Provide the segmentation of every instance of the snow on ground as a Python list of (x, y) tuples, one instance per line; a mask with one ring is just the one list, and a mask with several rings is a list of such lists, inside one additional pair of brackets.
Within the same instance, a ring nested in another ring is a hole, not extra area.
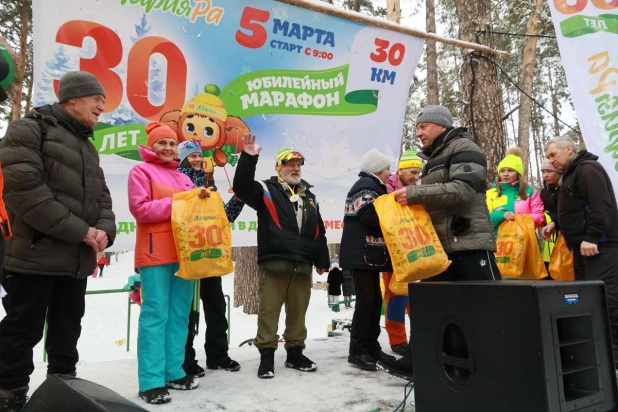
[[(307, 317), (308, 340), (305, 354), (318, 364), (318, 372), (304, 373), (284, 367), (285, 353), (282, 343), (275, 359), (275, 380), (259, 380), (256, 375), (260, 356), (254, 347), (246, 345), (239, 347), (240, 343), (255, 336), (257, 328), (257, 316), (244, 314), (241, 308), (231, 308), (230, 337), (230, 356), (242, 365), (240, 372), (208, 371), (199, 388), (190, 392), (172, 392), (172, 403), (161, 406), (147, 406), (138, 397), (136, 348), (139, 307), (131, 304), (130, 351), (126, 352), (127, 324), (127, 294), (112, 294), (90, 295), (86, 296), (86, 313), (82, 322), (82, 333), (78, 345), (80, 356), (77, 376), (106, 386), (149, 410), (166, 411), (322, 411), (345, 410), (350, 412), (393, 411), (403, 399), (405, 382), (382, 372), (365, 372), (347, 365), (348, 335), (327, 338), (327, 328), (333, 319), (351, 318), (354, 310), (348, 309), (335, 314), (327, 305), (326, 290), (313, 290)], [(88, 291), (121, 289), (133, 273), (133, 253), (119, 255), (118, 262), (113, 258), (110, 266), (105, 269), (103, 278), (88, 279)], [(35, 370), (32, 376), (31, 393), (44, 381), (46, 370), (41, 342), (34, 350)], [(202, 316), (199, 337), (194, 341), (200, 366), (205, 366), (203, 344), (205, 327)], [(223, 277), (223, 290), (230, 298), (233, 307), (233, 274)], [(386, 332), (382, 329), (380, 341), (385, 352), (390, 353)], [(279, 335), (283, 332), (285, 325), (285, 314), (282, 310), (279, 327)], [(314, 282), (326, 282), (326, 275), (320, 276), (314, 273)], [(0, 319), (5, 314), (0, 305)]]

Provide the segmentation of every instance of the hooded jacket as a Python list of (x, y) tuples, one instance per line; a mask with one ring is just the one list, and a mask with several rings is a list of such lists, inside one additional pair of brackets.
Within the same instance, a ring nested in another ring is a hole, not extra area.
[(487, 166), (484, 154), (464, 128), (450, 128), (434, 140), (430, 149), (422, 151), (422, 156), (428, 159), (423, 171), (421, 184), (416, 186), (407, 186), (406, 193), (409, 204), (421, 204), (430, 216), (443, 247), (447, 254), (470, 250), (482, 250), (495, 251), (495, 238), (486, 203), (486, 180)]
[(102, 230), (108, 235), (108, 246), (112, 246), (116, 233), (116, 227), (111, 198), (95, 147), (88, 139), (93, 136), (93, 129), (86, 126), (69, 113), (57, 103), (33, 109), (23, 118), (11, 123), (1, 144), (0, 159), (4, 181), (3, 197), (7, 207), (13, 235), (6, 243), (4, 265), (7, 272), (41, 275), (58, 275), (82, 278), (92, 275), (97, 263), (96, 252), (82, 241), (91, 226)]
[(519, 180), (511, 184), (499, 182), (502, 193), (500, 197), (495, 184), (487, 191), (486, 196), (487, 206), (490, 213), (490, 218), (496, 235), (499, 226), (505, 220), (503, 215), (507, 212), (518, 214), (531, 216), (537, 228), (545, 225), (546, 221), (544, 213), (544, 205), (538, 191), (529, 185), (526, 189), (527, 198), (523, 201), (519, 196)]
[(605, 243), (618, 246), (618, 209), (612, 184), (606, 171), (598, 161), (598, 156), (583, 150), (568, 165), (563, 175), (559, 191), (556, 195), (557, 199), (558, 219), (557, 225), (561, 230), (569, 248), (579, 248), (583, 240), (598, 245)]
[(178, 262), (171, 221), (173, 194), (193, 189), (194, 185), (190, 178), (177, 170), (178, 162), (172, 161), (164, 161), (153, 152), (145, 147), (140, 145), (138, 149), (140, 155), (144, 162), (134, 166), (129, 173), (128, 184), (129, 210), (136, 220), (136, 241), (134, 263), (136, 270), (141, 267), (145, 267), (169, 264)]

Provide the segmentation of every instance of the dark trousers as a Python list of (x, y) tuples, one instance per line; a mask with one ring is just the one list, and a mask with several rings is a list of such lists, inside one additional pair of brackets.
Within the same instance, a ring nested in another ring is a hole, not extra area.
[(105, 265), (104, 264), (100, 264), (98, 265), (99, 269), (99, 274), (97, 275), (102, 276), (104, 268), (105, 268)]
[(77, 343), (81, 333), (81, 322), (85, 309), (86, 279), (76, 279), (64, 276), (29, 275), (8, 273), (4, 282), (8, 295), (2, 300), (8, 314), (0, 322), (0, 388), (12, 389), (27, 385), (34, 369), (33, 360), (33, 349), (43, 337), (45, 319), (47, 313), (48, 330), (45, 348), (48, 354), (48, 374), (69, 374), (75, 372), (78, 359)]
[(602, 280), (605, 284), (605, 290), (609, 316), (613, 344), (618, 346), (618, 245), (607, 245), (599, 244), (599, 254), (594, 256), (582, 256), (579, 248), (573, 248), (575, 280)]
[(381, 331), (380, 324), (382, 301), (382, 296), (380, 286), (380, 272), (360, 270), (355, 269), (353, 272), (356, 296), (356, 303), (352, 322), (349, 353), (354, 355), (369, 354), (373, 354), (381, 350), (378, 340)]
[[(228, 324), (226, 316), (226, 303), (222, 288), (222, 281), (221, 277), (213, 277), (200, 280), (200, 296), (203, 306), (203, 311), (206, 325), (205, 340), (206, 361), (209, 366), (216, 366), (227, 360), (228, 356), (228, 347), (227, 336)], [(195, 349), (193, 347), (193, 342), (196, 335), (196, 324), (200, 319), (192, 313), (190, 316), (189, 328), (187, 340), (185, 348), (185, 361), (182, 368), (186, 368), (197, 362)]]
[(440, 274), (424, 280), (425, 281), (448, 281), (471, 280), (501, 280), (500, 272), (496, 264), (494, 253), (486, 250), (471, 250), (451, 253), (447, 256), (452, 262), (448, 269)]

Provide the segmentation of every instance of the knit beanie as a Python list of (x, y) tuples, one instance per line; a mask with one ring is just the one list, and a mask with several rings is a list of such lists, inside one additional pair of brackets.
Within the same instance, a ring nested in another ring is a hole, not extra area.
[(450, 111), (446, 107), (438, 105), (429, 105), (424, 108), (418, 115), (416, 121), (417, 126), (421, 123), (430, 123), (437, 124), (443, 126), (447, 128), (453, 127), (453, 117)]
[(301, 160), (301, 165), (303, 165), (305, 160), (304, 156), (300, 153), (291, 148), (287, 147), (283, 147), (278, 150), (275, 156), (275, 167), (278, 173), (282, 167), (287, 161), (295, 159)]
[(376, 174), (386, 169), (390, 168), (392, 160), (386, 155), (380, 152), (376, 149), (372, 149), (364, 154), (361, 159), (359, 165), (360, 171), (368, 173)]
[(507, 149), (507, 154), (505, 158), (499, 163), (498, 168), (498, 173), (505, 168), (509, 168), (515, 170), (519, 176), (524, 176), (524, 168), (522, 158), (523, 153), (521, 149), (517, 147)]
[(205, 116), (215, 118), (223, 122), (225, 122), (227, 118), (227, 113), (223, 102), (219, 97), (220, 91), (218, 87), (214, 85), (208, 85), (204, 88), (205, 93), (198, 94), (188, 101), (186, 102), (181, 111), (181, 115), (188, 113), (196, 113)]
[(178, 139), (176, 133), (167, 125), (163, 123), (159, 122), (149, 122), (145, 127), (146, 132), (148, 136), (147, 139), (147, 147), (151, 147), (159, 140), (165, 138), (169, 138), (174, 139), (177, 143)]
[(412, 149), (408, 149), (402, 154), (398, 165), (398, 169), (402, 169), (415, 168), (422, 169), (423, 167), (422, 160), (417, 155), (417, 151)]
[(73, 71), (65, 74), (60, 80), (58, 90), (59, 103), (62, 103), (70, 99), (92, 96), (101, 95), (105, 97), (105, 92), (103, 87), (96, 77), (88, 72), (82, 71)]
[(179, 162), (182, 163), (190, 155), (194, 153), (202, 153), (202, 151), (199, 143), (185, 141), (180, 143), (178, 147), (179, 153)]
[(541, 170), (542, 171), (546, 170), (555, 172), (561, 174), (563, 173), (561, 172), (554, 167), (553, 166), (548, 159), (544, 159), (542, 163)]

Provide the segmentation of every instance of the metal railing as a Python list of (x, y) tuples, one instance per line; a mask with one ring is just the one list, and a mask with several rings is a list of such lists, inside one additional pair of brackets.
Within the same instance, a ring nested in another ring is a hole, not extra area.
[[(127, 321), (126, 352), (130, 352), (131, 322), (131, 305), (136, 304), (128, 296), (127, 301)], [(111, 289), (107, 290), (102, 290), (86, 291), (85, 295), (115, 294), (118, 293), (134, 293), (132, 289), (127, 290), (123, 289)], [(227, 301), (227, 319), (228, 323), (227, 340), (229, 346), (231, 331), (231, 313), (230, 302), (231, 300), (229, 295), (223, 295)], [(48, 327), (47, 318), (44, 326), (43, 349), (43, 362), (47, 361), (46, 343)]]

